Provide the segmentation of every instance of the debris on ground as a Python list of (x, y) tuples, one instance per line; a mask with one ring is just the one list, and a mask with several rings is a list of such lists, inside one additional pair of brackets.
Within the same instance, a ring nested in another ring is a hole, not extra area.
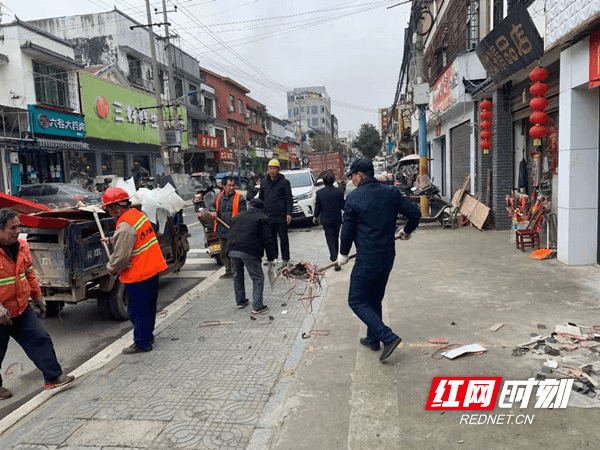
[(501, 323), (498, 323), (489, 328), (490, 331), (494, 331), (495, 332), (499, 330), (505, 324)]
[(447, 358), (452, 359), (465, 354), (480, 354), (488, 350), (480, 344), (475, 343), (458, 347), (445, 352), (440, 353)]

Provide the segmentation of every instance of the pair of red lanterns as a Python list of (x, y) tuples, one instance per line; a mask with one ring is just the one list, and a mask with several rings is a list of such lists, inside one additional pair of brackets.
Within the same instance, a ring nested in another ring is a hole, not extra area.
[(481, 130), (480, 136), (481, 140), (480, 142), (480, 146), (483, 150), (485, 154), (489, 153), (489, 150), (492, 146), (491, 137), (492, 139), (492, 132), (490, 131), (492, 127), (492, 121), (491, 123), (492, 114), (491, 110), (492, 106), (492, 102), (490, 100), (486, 99), (479, 104), (481, 111), (479, 115), (481, 120), (479, 125)]
[(548, 76), (548, 71), (541, 67), (537, 67), (530, 72), (529, 78), (533, 83), (530, 88), (530, 93), (533, 97), (530, 102), (529, 105), (535, 112), (531, 114), (529, 120), (535, 125), (529, 130), (529, 134), (534, 140), (534, 146), (541, 146), (541, 139), (548, 133), (547, 129), (544, 125), (548, 120), (548, 115), (543, 111), (548, 105), (548, 100), (543, 96), (548, 92), (548, 87), (545, 81)]

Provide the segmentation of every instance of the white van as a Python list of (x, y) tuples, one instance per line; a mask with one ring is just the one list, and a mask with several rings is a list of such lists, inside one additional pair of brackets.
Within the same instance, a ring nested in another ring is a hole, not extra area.
[(317, 186), (316, 177), (313, 171), (307, 168), (307, 169), (291, 170), (287, 170), (279, 172), (290, 182), (293, 198), (293, 211), (292, 215), (293, 219), (313, 219), (316, 199), (316, 191), (324, 186), (321, 180)]

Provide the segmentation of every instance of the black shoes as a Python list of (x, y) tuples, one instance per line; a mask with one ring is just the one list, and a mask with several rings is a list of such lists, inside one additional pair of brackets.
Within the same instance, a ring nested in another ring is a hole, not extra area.
[(4, 387), (0, 387), (0, 400), (4, 400), (12, 397), (13, 395), (10, 390), (9, 390)]
[(242, 309), (249, 305), (249, 301), (250, 300), (246, 299), (241, 303), (237, 303), (237, 304), (238, 309)]
[(260, 308), (253, 308), (251, 312), (251, 314), (265, 314), (269, 312), (269, 310), (268, 306), (264, 305)]
[(341, 266), (337, 265), (335, 267), (334, 265), (334, 270), (337, 271), (341, 271)]
[(363, 345), (374, 351), (379, 351), (381, 347), (380, 346), (379, 344), (375, 345), (373, 345), (366, 339), (368, 338), (360, 338), (359, 342)]
[(57, 377), (45, 383), (44, 390), (54, 389), (68, 384), (75, 380), (75, 376), (69, 375), (71, 376), (69, 376), (62, 374)]
[(233, 278), (234, 274), (232, 270), (231, 272), (226, 272), (219, 277), (221, 279), (226, 279)]
[(386, 359), (391, 355), (401, 342), (403, 340), (399, 337), (393, 341), (389, 344), (384, 344), (384, 347), (382, 353), (380, 357), (380, 361), (384, 361)]

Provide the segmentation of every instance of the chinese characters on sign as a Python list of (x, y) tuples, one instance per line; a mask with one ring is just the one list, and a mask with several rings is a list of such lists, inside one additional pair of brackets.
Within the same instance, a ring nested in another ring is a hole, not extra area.
[[(425, 410), (494, 410), (500, 389), (501, 377), (434, 377)], [(537, 380), (531, 377), (526, 381), (506, 380), (500, 393), (498, 404), (498, 408), (513, 408), (511, 407), (527, 408), (535, 388), (535, 394), (537, 398), (534, 408), (549, 409), (547, 408), (566, 409), (574, 379), (555, 379)]]
[(232, 150), (224, 149), (214, 153), (214, 158), (215, 160), (226, 161), (233, 161), (233, 154)]
[(433, 102), (433, 110), (438, 113), (446, 110), (455, 103), (455, 99), (452, 93), (452, 86), (456, 84), (456, 78), (457, 74), (452, 63), (441, 75), (434, 85), (432, 90)]
[(475, 51), (488, 74), (498, 82), (524, 68), (543, 54), (543, 42), (526, 8), (519, 5), (488, 34), (480, 42)]
[(84, 117), (81, 115), (45, 109), (34, 105), (28, 105), (31, 126), (34, 133), (77, 138), (86, 138), (86, 131), (84, 121)]
[(220, 148), (220, 138), (214, 137), (208, 135), (198, 134), (197, 137), (197, 147), (200, 148), (216, 150)]

